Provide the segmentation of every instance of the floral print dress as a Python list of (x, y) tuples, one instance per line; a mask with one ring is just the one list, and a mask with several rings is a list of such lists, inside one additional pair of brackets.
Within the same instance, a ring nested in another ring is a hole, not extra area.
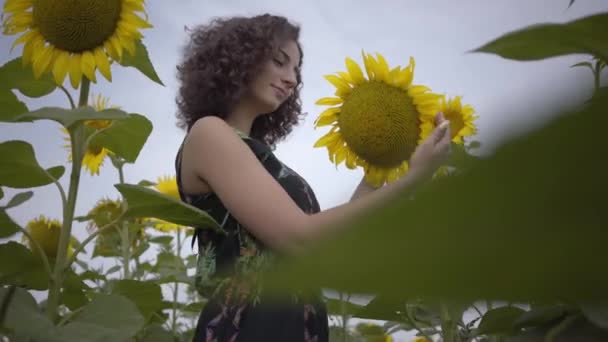
[[(178, 189), (182, 200), (207, 212), (221, 225), (226, 234), (197, 228), (193, 237), (192, 245), (198, 240), (198, 254), (195, 284), (199, 293), (208, 300), (199, 317), (193, 341), (217, 342), (230, 341), (310, 341), (321, 342), (328, 341), (328, 328), (326, 308), (321, 299), (320, 291), (312, 296), (291, 295), (281, 299), (275, 296), (265, 295), (261, 280), (257, 278), (260, 271), (269, 266), (278, 255), (258, 240), (228, 212), (218, 197), (213, 193), (197, 195), (185, 194), (180, 182), (181, 154), (181, 146), (176, 157), (176, 169)], [(319, 205), (311, 188), (302, 177), (278, 160), (268, 145), (238, 132), (242, 139), (251, 149), (266, 169), (286, 191), (298, 206), (308, 214), (319, 212)]]

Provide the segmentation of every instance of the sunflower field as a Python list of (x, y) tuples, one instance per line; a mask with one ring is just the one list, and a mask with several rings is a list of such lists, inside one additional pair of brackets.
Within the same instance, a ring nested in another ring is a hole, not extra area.
[[(335, 96), (321, 98), (316, 104), (328, 107), (316, 118), (315, 127), (328, 128), (314, 146), (326, 148), (331, 162), (365, 170), (365, 180), (377, 188), (406, 174), (410, 155), (434, 128), (434, 114), (441, 110), (452, 125), (452, 159), (414, 198), (408, 195), (361, 217), (342, 236), (311, 245), (305, 255), (283, 259), (265, 275), (265, 283), (271, 288), (300, 290), (322, 286), (339, 294), (326, 300), (332, 319), (331, 338), (336, 341), (391, 341), (391, 335), (400, 330), (416, 333), (415, 342), (432, 341), (459, 342), (608, 341), (608, 212), (605, 197), (608, 192), (608, 143), (603, 139), (608, 122), (608, 89), (601, 84), (608, 58), (608, 13), (600, 13), (564, 23), (533, 25), (505, 34), (471, 51), (516, 61), (532, 61), (573, 54), (586, 56), (575, 68), (587, 68), (595, 91), (592, 97), (543, 126), (510, 140), (486, 158), (473, 155), (476, 111), (458, 96), (446, 97), (414, 82), (415, 62), (390, 68), (383, 55), (363, 51), (361, 63), (346, 57), (346, 71), (325, 77), (336, 89)], [(113, 73), (132, 67), (152, 82), (162, 85), (143, 40), (145, 31), (154, 28), (147, 18), (144, 0), (88, 1), (5, 0), (2, 10), (2, 34), (13, 37), (15, 58), (0, 67), (0, 121), (4, 125), (50, 120), (60, 124), (68, 159), (43, 167), (32, 145), (23, 140), (0, 141), (0, 341), (191, 341), (199, 312), (207, 300), (197, 293), (193, 271), (200, 266), (195, 255), (184, 256), (180, 253), (195, 227), (221, 231), (221, 227), (207, 213), (180, 201), (174, 176), (164, 176), (154, 180), (126, 179), (122, 168), (136, 162), (154, 126), (146, 116), (112, 104), (110, 100), (92, 91), (99, 76), (111, 82)], [(102, 198), (85, 213), (76, 213), (82, 173), (97, 174), (104, 161), (116, 169), (118, 198)], [(33, 187), (55, 186), (62, 210), (53, 217), (38, 215), (22, 227), (8, 212), (33, 198)], [(65, 107), (28, 108), (21, 98), (40, 99), (56, 91), (65, 94)], [(87, 261), (97, 256), (116, 261), (111, 268), (96, 268)], [(364, 114), (379, 102), (388, 115), (371, 120)], [(383, 325), (361, 323), (353, 330), (347, 329), (347, 321), (357, 318), (384, 321)], [(88, 237), (80, 241), (73, 234), (74, 224), (85, 224)], [(348, 300), (353, 296), (369, 294), (374, 297), (364, 306)], [(140, 258), (153, 245), (159, 250), (152, 260)], [(2, 189), (16, 191), (9, 199)]]

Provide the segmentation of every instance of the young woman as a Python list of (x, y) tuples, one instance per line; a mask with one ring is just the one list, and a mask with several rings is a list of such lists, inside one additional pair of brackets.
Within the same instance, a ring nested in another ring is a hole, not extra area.
[(362, 180), (349, 203), (321, 212), (312, 189), (299, 175), (276, 158), (272, 151), (275, 144), (288, 135), (301, 116), (300, 100), (302, 51), (299, 41), (299, 29), (281, 16), (263, 15), (220, 19), (194, 29), (178, 70), (180, 85), (178, 97), (178, 125), (188, 131), (176, 159), (178, 186), (182, 200), (210, 213), (222, 226), (226, 235), (197, 228), (193, 241), (198, 240), (198, 264), (195, 278), (198, 291), (209, 300), (199, 318), (194, 341), (328, 341), (327, 313), (318, 293), (281, 295), (265, 293), (257, 272), (282, 254), (297, 253), (308, 242), (338, 233), (340, 227), (360, 213), (368, 211), (397, 195), (413, 191), (417, 185), (427, 180), (448, 156), (450, 143), (449, 123), (438, 113), (438, 126), (430, 137), (418, 147), (410, 162), (410, 171), (398, 181), (374, 190)]

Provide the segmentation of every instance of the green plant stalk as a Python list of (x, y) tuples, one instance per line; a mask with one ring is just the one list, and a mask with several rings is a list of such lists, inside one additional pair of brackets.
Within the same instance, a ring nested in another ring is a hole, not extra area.
[(443, 342), (460, 342), (459, 335), (457, 330), (456, 323), (450, 314), (447, 304), (441, 302), (440, 306), (440, 310), (441, 326), (443, 334)]
[(601, 72), (603, 68), (601, 61), (602, 60), (598, 60), (595, 65), (595, 68), (593, 69), (594, 77), (594, 92), (596, 95), (599, 90), (600, 86), (600, 80)]
[[(122, 221), (121, 224), (120, 237), (121, 235), (121, 246), (123, 269), (123, 279), (130, 279), (131, 275), (130, 268), (130, 248), (129, 229), (127, 221)], [(123, 168), (124, 162), (117, 160), (118, 161), (113, 160), (113, 163), (116, 167), (118, 171), (119, 177), (119, 183), (124, 185), (124, 175)]]
[[(176, 332), (177, 316), (177, 303), (178, 287), (178, 283), (177, 280), (174, 284), (173, 293), (172, 317), (172, 325), (171, 327), (173, 336), (175, 336)], [(178, 227), (177, 232), (177, 249), (176, 253), (179, 259), (181, 256), (182, 243), (181, 238), (181, 231)]]
[[(63, 209), (63, 225), (61, 230), (53, 276), (50, 281), (46, 313), (50, 320), (54, 322), (56, 320), (59, 303), (60, 292), (63, 284), (63, 276), (66, 268), (67, 252), (71, 236), (72, 225), (81, 173), (84, 148), (83, 144), (85, 139), (84, 135), (85, 133), (83, 123), (78, 123), (70, 131), (72, 155), (72, 168), (70, 178), (70, 183), (67, 200), (67, 205)], [(83, 76), (81, 84), (78, 107), (86, 106), (90, 87), (90, 83), (87, 78)]]

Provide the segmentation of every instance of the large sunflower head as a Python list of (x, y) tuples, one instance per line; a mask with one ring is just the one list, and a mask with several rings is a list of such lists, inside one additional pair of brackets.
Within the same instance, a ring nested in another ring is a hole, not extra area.
[[(99, 171), (107, 156), (112, 154), (112, 152), (106, 148), (89, 143), (85, 152), (82, 163), (86, 170), (88, 170), (91, 175), (99, 175)], [(91, 96), (91, 101), (93, 108), (97, 111), (101, 111), (107, 108), (120, 108), (117, 106), (108, 106), (109, 99), (99, 95), (95, 96)], [(109, 127), (113, 121), (110, 120), (88, 120), (84, 122), (84, 125), (92, 129), (103, 129)], [(64, 147), (69, 151), (71, 151), (69, 132), (63, 127), (61, 128), (65, 135), (64, 139), (67, 143)], [(71, 152), (68, 159), (71, 160)]]
[(450, 121), (450, 127), (453, 143), (462, 144), (464, 143), (463, 137), (471, 136), (477, 133), (477, 129), (474, 122), (477, 118), (475, 111), (471, 105), (462, 105), (460, 96), (455, 97), (447, 100), (444, 98), (441, 99), (440, 110), (448, 121)]
[(72, 87), (77, 88), (83, 75), (95, 83), (97, 70), (111, 82), (110, 64), (112, 60), (120, 60), (125, 49), (133, 56), (135, 52), (135, 42), (143, 37), (139, 30), (152, 27), (141, 15), (145, 17), (144, 0), (83, 0), (77, 1), (55, 0), (6, 0), (4, 6), (3, 33), (8, 35), (21, 34), (12, 46), (24, 44), (22, 58), (25, 65), (31, 64), (36, 77), (51, 71), (57, 84), (62, 84), (68, 72)]
[[(32, 220), (27, 223), (26, 228), (32, 239), (38, 244), (49, 259), (53, 259), (57, 256), (58, 247), (62, 225), (60, 221), (47, 218), (41, 214), (39, 217)], [(24, 237), (33, 253), (36, 255), (39, 253), (38, 249), (33, 245), (32, 241)], [(72, 254), (73, 250), (71, 241), (68, 247), (68, 255)]]
[(435, 117), (439, 110), (440, 95), (432, 93), (428, 87), (420, 85), (412, 85), (415, 65), (414, 59), (410, 58), (409, 65), (403, 68), (399, 66), (391, 69), (382, 54), (376, 54), (376, 57), (362, 52), (367, 79), (358, 64), (350, 58), (346, 58), (346, 71), (324, 77), (336, 87), (335, 97), (326, 97), (319, 100), (316, 104), (332, 106), (321, 113), (315, 123), (315, 127), (331, 126), (331, 130), (315, 143), (315, 147), (327, 147), (330, 160), (338, 165), (344, 161), (348, 168), (354, 169), (359, 166), (364, 168), (366, 181), (377, 188), (387, 181), (391, 182), (408, 172), (408, 162), (415, 149), (432, 131)]
[(176, 177), (175, 175), (173, 176), (163, 176), (158, 178), (155, 187), (158, 191), (164, 194), (172, 197), (179, 200), (180, 198), (177, 186)]

